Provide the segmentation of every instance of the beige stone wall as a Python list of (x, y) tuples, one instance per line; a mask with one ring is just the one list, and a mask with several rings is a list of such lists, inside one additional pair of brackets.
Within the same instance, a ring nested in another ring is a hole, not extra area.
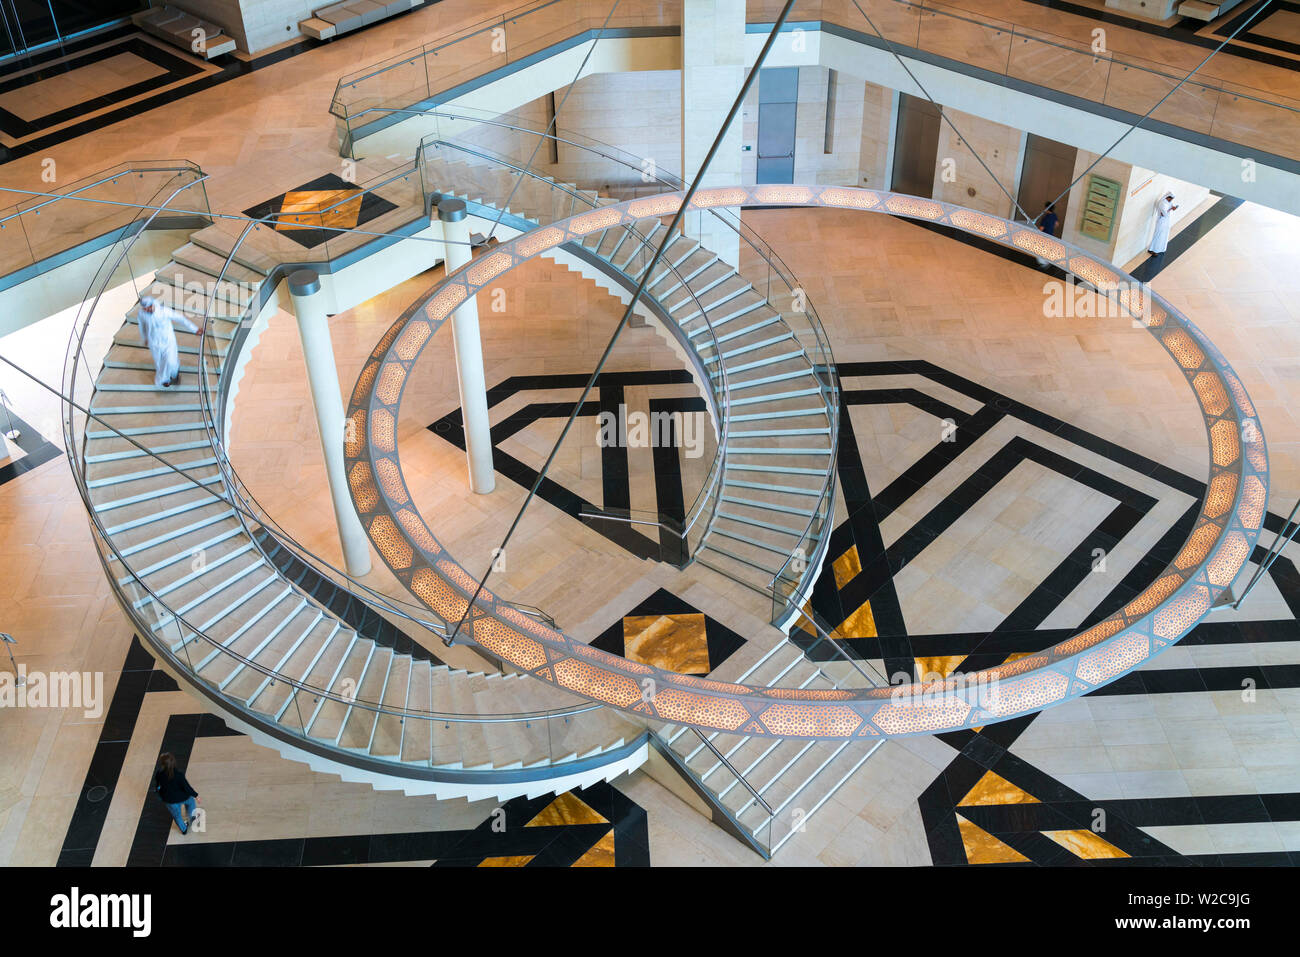
[[(1087, 175), (1082, 175), (1097, 158), (1097, 154), (1079, 150), (1073, 177), (1082, 179), (1071, 189), (1068, 213), (1062, 227), (1062, 238), (1098, 256), (1122, 266), (1145, 251), (1152, 235), (1155, 219), (1155, 203), (1166, 191), (1173, 190), (1178, 208), (1173, 217), (1175, 225), (1209, 196), (1208, 188), (1153, 171), (1108, 158), (1104, 159)], [(1115, 228), (1108, 244), (1083, 236), (1078, 232), (1089, 175), (1096, 174), (1119, 182), (1122, 187)]]
[[(600, 74), (581, 79), (564, 100), (568, 87), (555, 93), (557, 107), (561, 104), (557, 126), (560, 138), (571, 138), (580, 143), (584, 136), (616, 147), (639, 161), (652, 160), (655, 170), (681, 176), (681, 75), (679, 71), (651, 71), (635, 73)], [(559, 162), (549, 171), (558, 178), (585, 184), (652, 189), (652, 184), (643, 182), (638, 172), (562, 144), (559, 148)]]
[[(1015, 195), (1022, 134), (1019, 130), (948, 108), (944, 113), (953, 123), (942, 122), (935, 166), (934, 198), (1009, 218), (1013, 216), (1013, 202), (1003, 190)], [(988, 167), (987, 171), (972, 152), (972, 148)]]
[(886, 179), (892, 146), (894, 90), (868, 82), (864, 84), (857, 186), (866, 188), (887, 189), (890, 185)]
[(313, 10), (328, 5), (331, 0), (166, 0), (171, 4), (221, 25), (226, 33), (235, 39), (240, 50), (246, 53), (256, 53), (284, 42), (301, 38), (297, 23), (312, 16)]
[[(681, 55), (681, 155), (679, 171), (686, 180), (696, 180), (704, 160), (745, 80), (745, 0), (683, 0)], [(698, 179), (703, 187), (735, 183), (741, 176), (743, 124), (738, 116), (728, 129), (706, 175)], [(718, 225), (714, 216), (689, 212), (684, 219), (684, 233), (696, 237), (731, 265), (739, 265), (739, 239), (733, 231)]]
[[(803, 183), (883, 187), (890, 143), (890, 120), (893, 91), (840, 71), (835, 71), (835, 103), (831, 153), (825, 151), (825, 138), (830, 70), (819, 67), (801, 67), (799, 77), (794, 181)], [(757, 145), (758, 89), (756, 84), (744, 104), (742, 170), (743, 182), (752, 183), (756, 178)]]

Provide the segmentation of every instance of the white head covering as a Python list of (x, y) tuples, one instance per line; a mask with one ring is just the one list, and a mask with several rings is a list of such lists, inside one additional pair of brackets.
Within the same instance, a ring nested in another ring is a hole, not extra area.
[(142, 296), (139, 301), (141, 306), (147, 311), (151, 311), (157, 306), (157, 301), (155, 298), (148, 296)]

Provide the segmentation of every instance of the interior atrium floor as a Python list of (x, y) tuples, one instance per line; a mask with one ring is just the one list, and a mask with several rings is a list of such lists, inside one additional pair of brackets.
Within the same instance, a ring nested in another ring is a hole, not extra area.
[[(885, 219), (866, 232), (850, 212), (764, 211), (745, 216), (801, 277), (827, 325), (845, 394), (838, 515), (813, 605), (857, 656), (884, 675), (970, 671), (1038, 650), (1129, 596), (1200, 496), (1206, 439), (1185, 388), (1149, 338), (1120, 320), (1045, 317), (1042, 271), (905, 222)], [(46, 635), (27, 666), (105, 671), (107, 712), (95, 720), (38, 710), (10, 711), (0, 782), (0, 861), (11, 864), (319, 864), (420, 863), (507, 865), (761, 864), (761, 859), (642, 771), (565, 797), (508, 802), (504, 832), (490, 827), (495, 802), (444, 802), (385, 793), (306, 770), (204, 716), (131, 638), (86, 541), (85, 517), (59, 459), (13, 476), (0, 487), (0, 535), (19, 544), (0, 557), (0, 595), (15, 628)], [(781, 850), (774, 864), (1296, 863), (1300, 845), (1300, 581), (1290, 548), (1240, 612), (1217, 612), (1177, 647), (1131, 677), (1062, 707), (977, 731), (888, 741)], [(644, 558), (574, 517), (569, 497), (534, 503), (520, 532), (515, 598), (547, 609), (583, 640), (692, 672), (730, 676), (779, 636), (738, 586), (701, 568), (684, 574)], [(1165, 263), (1153, 283), (1231, 355), (1269, 430), (1275, 517), (1300, 493), (1294, 442), (1298, 243), (1293, 220), (1246, 203)], [(262, 505), (304, 543), (336, 556), (295, 322), (280, 312), (259, 342), (238, 395), (233, 437), (235, 463)], [(494, 422), (536, 405), (572, 403), (616, 318), (615, 301), (562, 268), (540, 264), (511, 274), (504, 313), (482, 310), (489, 386), (515, 381)], [(445, 520), (449, 544), (478, 552), (490, 546), (556, 434), (556, 418), (533, 417), (498, 443), (498, 490), (486, 497), (463, 491), (464, 453), (434, 427), (459, 404), (446, 348), (428, 352), (399, 432), (410, 478), (426, 514)], [(590, 504), (668, 477), (652, 455), (631, 457), (628, 477), (608, 474), (586, 417), (555, 483)], [(438, 277), (431, 272), (334, 319), (335, 347), (344, 388), (390, 320)], [(612, 375), (662, 374), (663, 382), (627, 387), (626, 402), (689, 401), (693, 389), (671, 381), (678, 362), (652, 329), (636, 329), (618, 354)], [(210, 811), (206, 831), (182, 837), (148, 793), (160, 749), (182, 756)], [(570, 569), (585, 586), (570, 595), (526, 568)], [(62, 356), (41, 355), (34, 335), (26, 357), (38, 374), (53, 376)], [(21, 403), (49, 431), (58, 412), (25, 391)], [(474, 667), (473, 652), (430, 647), (456, 666)], [(1099, 835), (1089, 824), (1099, 807), (1112, 823)], [(934, 455), (954, 430), (957, 454)]]

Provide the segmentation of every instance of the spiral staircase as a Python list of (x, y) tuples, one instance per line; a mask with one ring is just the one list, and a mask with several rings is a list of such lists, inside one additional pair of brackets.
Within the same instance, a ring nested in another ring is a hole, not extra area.
[[(280, 282), (296, 265), (276, 246), (218, 223), (193, 233), (147, 288), (204, 327), (197, 335), (178, 330), (182, 381), (173, 388), (155, 388), (134, 309), (124, 318), (95, 381), (79, 464), (106, 566), (123, 604), (164, 668), (229, 723), (286, 756), (343, 778), (416, 794), (501, 800), (582, 786), (635, 769), (654, 746), (712, 808), (715, 820), (767, 857), (794, 831), (774, 821), (797, 795), (814, 811), (870, 752), (840, 743), (823, 748), (804, 740), (766, 740), (748, 749), (744, 738), (704, 736), (684, 727), (655, 728), (522, 675), (449, 667), (427, 649), (437, 642), (409, 637), (402, 609), (358, 595), (261, 516), (224, 456), (224, 398), (235, 391), (262, 312), (275, 310)], [(680, 233), (671, 238), (645, 292), (648, 309), (684, 349), (704, 384), (726, 382), (721, 470), (691, 558), (769, 598), (773, 581), (806, 534), (833, 465), (832, 399), (793, 325), (790, 297), (767, 296), (708, 248)], [(427, 217), (431, 204), (448, 195), (465, 198), (473, 215), (515, 234), (615, 199), (509, 167), (469, 149), (459, 161), (445, 143), (414, 164), (425, 183), (423, 208), (412, 210), (408, 192), (396, 215)], [(649, 218), (634, 228), (594, 233), (564, 261), (627, 300), (666, 230), (663, 221)], [(844, 688), (848, 669), (835, 676), (772, 629), (772, 644), (735, 674), (745, 680), (804, 687)], [(443, 623), (420, 620), (436, 637)]]

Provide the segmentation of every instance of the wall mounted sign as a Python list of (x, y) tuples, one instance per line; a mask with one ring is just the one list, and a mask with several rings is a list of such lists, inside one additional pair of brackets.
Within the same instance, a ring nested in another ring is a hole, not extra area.
[(1081, 215), (1079, 232), (1086, 237), (1106, 243), (1110, 243), (1114, 230), (1115, 220), (1121, 188), (1119, 182), (1094, 174), (1090, 176)]

